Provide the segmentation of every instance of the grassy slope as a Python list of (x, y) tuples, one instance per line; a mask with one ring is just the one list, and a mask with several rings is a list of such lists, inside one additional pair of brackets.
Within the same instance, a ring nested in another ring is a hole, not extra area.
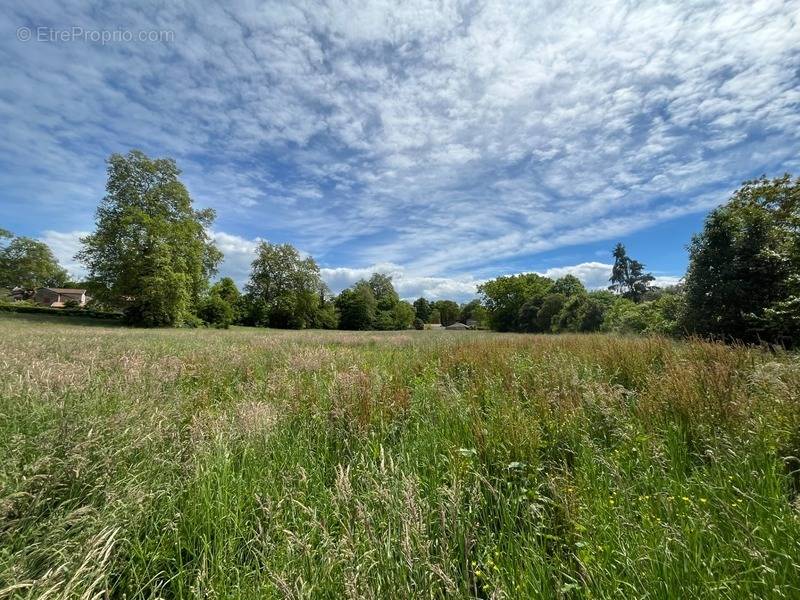
[(800, 522), (784, 457), (798, 455), (800, 368), (798, 358), (705, 344), (599, 336), (521, 336), (468, 332), (358, 333), (251, 331), (146, 331), (1, 316), (0, 325), (0, 597), (115, 598), (423, 597), (712, 598), (800, 597)]

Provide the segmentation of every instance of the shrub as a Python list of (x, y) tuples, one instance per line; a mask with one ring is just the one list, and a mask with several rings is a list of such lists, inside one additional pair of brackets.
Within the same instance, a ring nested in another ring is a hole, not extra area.
[(228, 328), (233, 321), (233, 310), (230, 304), (217, 295), (211, 295), (203, 300), (198, 308), (197, 315), (207, 325), (220, 328)]
[(26, 314), (45, 314), (55, 316), (67, 317), (74, 316), (101, 319), (110, 319), (117, 320), (122, 319), (123, 315), (118, 312), (103, 311), (82, 309), (75, 309), (65, 308), (61, 309), (32, 305), (30, 303), (18, 302), (8, 304), (0, 303), (0, 312), (10, 312)]

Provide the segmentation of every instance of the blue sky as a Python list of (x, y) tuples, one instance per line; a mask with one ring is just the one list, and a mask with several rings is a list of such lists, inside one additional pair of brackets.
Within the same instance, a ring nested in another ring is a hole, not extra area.
[(224, 7), (188, 2), (161, 3), (3, 2), (0, 20), (0, 227), (45, 240), (77, 277), (81, 268), (72, 259), (80, 235), (92, 229), (94, 209), (104, 193), (106, 156), (136, 147), (152, 155), (175, 157), (196, 204), (217, 209), (213, 235), (227, 258), (220, 271), (244, 283), (257, 239), (291, 243), (315, 257), (334, 291), (377, 269), (392, 273), (402, 296), (469, 298), (478, 282), (500, 274), (534, 271), (556, 276), (572, 271), (592, 287), (605, 285), (612, 245), (619, 240), (666, 283), (682, 276), (686, 265), (685, 247), (709, 210), (726, 199), (744, 178), (800, 171), (800, 0), (669, 2), (478, 2), (231, 2)]

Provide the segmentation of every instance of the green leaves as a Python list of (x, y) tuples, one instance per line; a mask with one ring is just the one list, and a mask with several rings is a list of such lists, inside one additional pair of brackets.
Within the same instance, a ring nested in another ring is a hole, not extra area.
[(703, 232), (694, 238), (690, 247), (690, 261), (686, 286), (687, 309), (684, 318), (684, 326), (691, 331), (703, 334), (749, 341), (778, 341), (795, 345), (800, 337), (798, 304), (791, 299), (800, 293), (800, 180), (793, 180), (786, 175), (773, 180), (761, 179), (745, 182), (728, 203), (712, 212), (706, 220)]
[(59, 265), (51, 250), (45, 243), (26, 237), (15, 237), (9, 232), (5, 230), (0, 230), (0, 238), (9, 238), (11, 242), (0, 248), (0, 287), (14, 288), (18, 286), (30, 290), (40, 287), (57, 287), (63, 285), (68, 278), (67, 272)]
[(180, 171), (173, 159), (151, 159), (141, 152), (133, 150), (126, 155), (113, 154), (108, 160), (107, 194), (97, 209), (96, 231), (82, 240), (83, 247), (78, 257), (87, 267), (95, 295), (105, 303), (124, 308), (130, 323), (145, 326), (169, 326), (178, 324), (191, 315), (222, 257), (205, 230), (214, 222), (214, 211), (210, 209), (194, 211), (189, 193), (178, 178)]

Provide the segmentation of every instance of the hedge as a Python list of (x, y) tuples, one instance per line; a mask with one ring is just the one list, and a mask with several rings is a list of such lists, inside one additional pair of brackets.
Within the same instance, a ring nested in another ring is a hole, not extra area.
[(56, 308), (37, 306), (10, 304), (0, 304), (0, 312), (8, 312), (32, 314), (43, 314), (68, 317), (80, 317), (98, 319), (120, 320), (123, 316), (121, 313), (84, 309)]

